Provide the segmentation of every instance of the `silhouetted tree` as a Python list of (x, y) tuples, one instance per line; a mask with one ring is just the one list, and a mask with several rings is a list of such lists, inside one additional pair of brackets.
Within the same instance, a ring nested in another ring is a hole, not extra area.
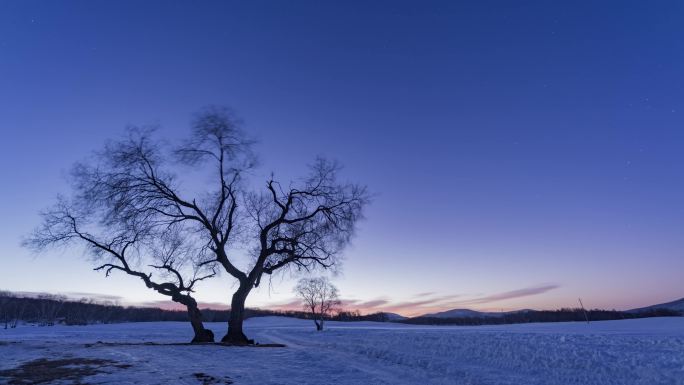
[[(263, 274), (271, 275), (288, 267), (307, 270), (317, 267), (328, 268), (335, 264), (337, 255), (349, 241), (368, 198), (364, 186), (337, 182), (339, 166), (335, 163), (320, 159), (313, 164), (309, 176), (285, 189), (271, 177), (263, 193), (245, 192), (243, 174), (255, 165), (251, 140), (240, 130), (240, 122), (229, 109), (209, 108), (197, 116), (193, 123), (190, 138), (171, 150), (153, 137), (153, 129), (131, 129), (127, 139), (110, 143), (97, 156), (95, 162), (81, 163), (75, 168), (76, 192), (80, 204), (101, 210), (102, 227), (123, 229), (123, 233), (106, 242), (96, 241), (103, 247), (95, 247), (113, 255), (121, 264), (100, 266), (108, 271), (116, 269), (135, 275), (141, 272), (131, 270), (123, 253), (139, 239), (138, 231), (147, 232), (172, 227), (179, 236), (183, 237), (197, 256), (195, 266), (200, 268), (217, 264), (238, 281), (238, 286), (232, 297), (228, 331), (221, 341), (239, 344), (251, 343), (243, 333), (245, 301), (252, 288), (259, 286)], [(251, 262), (239, 264), (240, 248), (253, 250)], [(175, 171), (184, 166), (183, 175), (193, 174), (193, 178), (183, 184)], [(207, 174), (214, 180), (207, 185), (197, 184), (198, 176)], [(188, 291), (181, 281), (176, 281), (176, 288)], [(164, 292), (171, 296), (171, 286), (164, 285)], [(168, 265), (161, 264), (161, 268), (172, 272)]]
[(7, 329), (9, 327), (11, 319), (11, 314), (13, 298), (11, 298), (8, 292), (0, 291), (0, 320), (4, 325), (4, 329)]
[(248, 213), (249, 233), (253, 235), (253, 265), (246, 273), (239, 272), (234, 275), (239, 280), (239, 286), (233, 295), (231, 303), (231, 316), (228, 333), (223, 340), (238, 343), (248, 343), (242, 329), (242, 324), (245, 300), (252, 289), (258, 287), (264, 274), (270, 275), (285, 269), (289, 269), (309, 271), (316, 268), (330, 269), (337, 263), (338, 255), (351, 239), (357, 222), (361, 217), (363, 208), (368, 201), (368, 197), (365, 187), (354, 184), (341, 183), (336, 179), (340, 168), (337, 163), (318, 158), (310, 167), (310, 174), (299, 183), (293, 184), (287, 189), (272, 178), (266, 183), (266, 193), (251, 193), (246, 196), (246, 212)]
[(311, 313), (314, 322), (318, 331), (322, 331), (324, 326), (325, 319), (331, 316), (332, 311), (339, 307), (341, 303), (339, 297), (337, 288), (325, 277), (319, 277), (315, 278), (304, 278), (300, 279), (295, 289), (296, 294), (302, 299), (304, 308)]
[[(107, 277), (113, 271), (119, 271), (140, 278), (147, 287), (169, 297), (174, 301), (185, 305), (194, 333), (193, 342), (213, 342), (214, 338), (212, 331), (204, 328), (196, 300), (191, 295), (197, 282), (213, 277), (216, 273), (213, 266), (207, 265), (200, 266), (193, 258), (194, 249), (188, 249), (184, 244), (183, 239), (172, 224), (161, 228), (150, 222), (137, 223), (131, 222), (117, 222), (108, 217), (109, 207), (99, 194), (90, 193), (98, 187), (87, 175), (78, 174), (76, 178), (76, 195), (70, 203), (61, 198), (56, 205), (42, 214), (43, 221), (42, 226), (36, 229), (31, 237), (24, 241), (25, 245), (38, 251), (61, 245), (82, 244), (94, 259), (101, 262), (94, 270), (104, 270)], [(41, 301), (41, 317), (47, 325), (53, 324), (59, 302), (55, 301)], [(148, 267), (158, 272), (158, 278), (153, 278), (153, 274), (140, 266), (141, 262), (149, 263)], [(182, 272), (192, 270), (189, 277)]]

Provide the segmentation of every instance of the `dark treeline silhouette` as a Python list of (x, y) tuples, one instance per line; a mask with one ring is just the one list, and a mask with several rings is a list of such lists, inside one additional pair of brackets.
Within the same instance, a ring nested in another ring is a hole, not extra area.
[[(10, 292), (0, 292), (0, 328), (14, 328), (21, 321), (43, 326), (49, 326), (59, 323), (69, 325), (80, 325), (104, 323), (179, 321), (184, 322), (188, 320), (188, 312), (183, 310), (169, 310), (151, 307), (129, 307), (121, 306), (111, 302), (100, 302), (90, 299), (73, 300), (63, 296), (43, 294), (35, 296), (23, 296), (19, 294)], [(311, 314), (301, 311), (282, 311), (247, 308), (245, 312), (245, 318), (265, 316), (282, 316), (306, 319), (311, 319)], [(389, 319), (382, 313), (361, 315), (359, 311), (343, 311), (327, 319), (341, 321), (358, 321), (362, 320), (383, 322)], [(230, 310), (202, 309), (203, 318), (205, 322), (227, 322), (230, 318)]]
[[(0, 329), (15, 328), (21, 321), (41, 326), (49, 326), (57, 324), (82, 325), (102, 323), (188, 321), (188, 313), (183, 310), (169, 310), (152, 307), (124, 307), (111, 302), (104, 302), (86, 298), (79, 300), (68, 299), (63, 296), (45, 294), (34, 296), (24, 296), (10, 292), (0, 292)], [(585, 317), (582, 309), (562, 309), (554, 311), (529, 311), (509, 314), (499, 317), (471, 317), (449, 318), (418, 317), (399, 320), (390, 320), (387, 314), (381, 312), (363, 315), (358, 311), (341, 311), (325, 320), (348, 322), (359, 321), (394, 322), (428, 325), (489, 325), (519, 323), (585, 321)], [(590, 321), (612, 320), (654, 317), (681, 316), (681, 313), (666, 309), (654, 309), (635, 313), (612, 310), (595, 310), (587, 310), (587, 315)], [(282, 316), (304, 319), (312, 319), (311, 313), (302, 311), (255, 309), (247, 308), (244, 317)], [(227, 322), (230, 318), (230, 310), (202, 309), (203, 319), (207, 322)]]
[(17, 327), (18, 322), (22, 321), (42, 326), (49, 326), (59, 323), (71, 325), (80, 325), (102, 323), (157, 321), (187, 321), (188, 316), (186, 311), (175, 311), (149, 307), (125, 307), (109, 302), (99, 302), (91, 299), (71, 300), (63, 296), (45, 294), (36, 296), (23, 296), (8, 292), (0, 292), (0, 327), (5, 328)]
[(452, 318), (418, 317), (411, 318), (395, 321), (410, 324), (433, 325), (489, 325), (538, 322), (553, 322), (586, 321), (587, 317), (591, 321), (600, 321), (656, 317), (681, 316), (681, 313), (667, 309), (656, 309), (639, 312), (626, 312), (614, 310), (607, 310), (595, 309), (586, 311), (586, 319), (584, 311), (580, 308), (564, 309), (549, 311), (527, 311), (516, 313), (509, 313), (496, 317), (466, 317)]
[(346, 322), (357, 321), (364, 321), (385, 322), (389, 322), (391, 321), (389, 317), (386, 313), (379, 312), (363, 315), (357, 310), (355, 311), (340, 311), (335, 315), (329, 318), (329, 320)]

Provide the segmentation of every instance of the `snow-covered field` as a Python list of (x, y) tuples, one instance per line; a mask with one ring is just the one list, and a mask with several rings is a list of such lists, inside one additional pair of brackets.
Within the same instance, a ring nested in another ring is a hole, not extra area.
[[(62, 377), (62, 383), (113, 384), (466, 384), (620, 384), (684, 384), (684, 317), (579, 323), (554, 323), (474, 327), (430, 327), (368, 322), (348, 323), (330, 322), (325, 332), (317, 333), (310, 321), (275, 317), (249, 319), (246, 324), (248, 335), (261, 343), (284, 343), (286, 348), (168, 345), (174, 342), (186, 342), (192, 337), (187, 323), (137, 323), (75, 327), (21, 327), (0, 332), (0, 382), (21, 384)], [(209, 324), (219, 338), (225, 331), (225, 324)], [(134, 344), (140, 342), (163, 343), (167, 345)], [(65, 372), (81, 373), (69, 377)]]

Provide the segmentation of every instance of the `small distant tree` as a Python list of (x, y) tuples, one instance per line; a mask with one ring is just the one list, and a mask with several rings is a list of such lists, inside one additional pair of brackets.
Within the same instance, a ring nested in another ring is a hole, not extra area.
[(10, 323), (11, 319), (12, 299), (9, 293), (0, 291), (0, 322), (4, 323), (4, 329), (7, 329)]
[(23, 320), (24, 313), (27, 305), (26, 302), (19, 300), (14, 301), (14, 305), (11, 309), (12, 311), (10, 319), (10, 328), (16, 328), (19, 322), (19, 321)]
[(331, 316), (332, 312), (340, 306), (341, 302), (339, 299), (338, 290), (326, 277), (318, 277), (316, 278), (304, 278), (300, 279), (295, 289), (296, 294), (303, 300), (303, 305), (305, 310), (311, 313), (313, 319), (318, 331), (322, 331), (324, 326), (325, 319)]

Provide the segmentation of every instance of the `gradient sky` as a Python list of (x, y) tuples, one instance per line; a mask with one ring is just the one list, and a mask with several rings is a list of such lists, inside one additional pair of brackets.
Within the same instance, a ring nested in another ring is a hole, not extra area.
[[(0, 290), (110, 295), (130, 304), (166, 300), (133, 278), (117, 275), (104, 279), (78, 251), (50, 252), (35, 256), (18, 244), (39, 222), (38, 212), (68, 190), (64, 178), (71, 165), (119, 134), (127, 124), (160, 123), (167, 137), (183, 136), (193, 113), (209, 104), (230, 105), (246, 120), (246, 130), (260, 139), (261, 174), (297, 175), (315, 155), (324, 154), (345, 163), (345, 177), (367, 184), (377, 195), (346, 258), (341, 275), (333, 277), (349, 307), (369, 311), (384, 309), (407, 314), (461, 307), (486, 310), (573, 307), (581, 296), (586, 306), (625, 309), (684, 297), (684, 4), (680, 1), (456, 2), (270, 1), (231, 2), (113, 1), (1, 1), (0, 12)], [(252, 294), (247, 306), (292, 307), (292, 277), (282, 276)], [(227, 304), (233, 283), (227, 275), (202, 285), (197, 296), (203, 302)]]

